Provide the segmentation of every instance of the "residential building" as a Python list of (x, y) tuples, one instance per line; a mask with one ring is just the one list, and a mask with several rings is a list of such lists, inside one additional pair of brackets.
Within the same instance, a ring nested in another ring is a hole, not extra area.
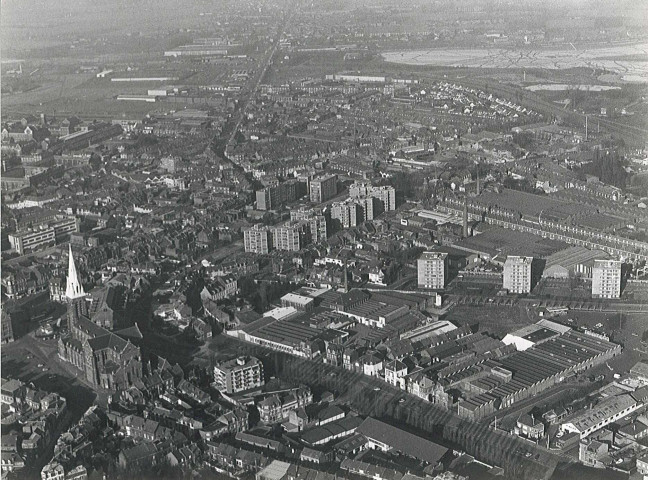
[(53, 462), (45, 465), (41, 471), (41, 480), (65, 480), (65, 471), (63, 466), (59, 463)]
[(288, 417), (290, 412), (301, 407), (305, 407), (313, 402), (313, 397), (312, 393), (308, 387), (303, 386), (282, 397), (276, 394), (269, 397), (259, 402), (258, 407), (260, 415), (260, 419), (264, 422), (269, 423), (277, 422)]
[(310, 198), (312, 203), (321, 203), (334, 197), (337, 193), (337, 175), (326, 175), (324, 176), (313, 179), (310, 184)]
[(284, 206), (288, 203), (293, 202), (300, 196), (301, 190), (299, 182), (292, 180), (268, 186), (265, 188), (256, 192), (256, 206), (258, 210), (273, 210), (278, 209)]
[(504, 264), (503, 271), (503, 288), (511, 293), (524, 294), (531, 292), (532, 280), (532, 267), (533, 257), (519, 256), (508, 256)]
[(338, 220), (343, 228), (348, 228), (360, 225), (364, 220), (364, 215), (361, 206), (355, 202), (344, 201), (346, 202), (335, 202), (331, 207), (331, 218), (334, 220)]
[(19, 380), (14, 379), (8, 380), (3, 378), (0, 387), (0, 402), (4, 404), (13, 405), (22, 403), (24, 399), (26, 389), (24, 384)]
[(272, 233), (270, 227), (260, 224), (256, 224), (251, 227), (243, 230), (245, 251), (254, 253), (265, 254), (269, 253), (273, 246), (272, 237)]
[(13, 329), (11, 315), (9, 314), (3, 309), (0, 313), (1, 323), (1, 344), (9, 343), (14, 341)]
[(384, 369), (385, 381), (390, 384), (399, 388), (405, 390), (406, 386), (406, 382), (405, 377), (408, 373), (408, 369), (406, 365), (402, 361), (398, 360), (393, 360), (385, 365)]
[(265, 382), (263, 371), (263, 363), (254, 357), (238, 357), (215, 366), (214, 371), (215, 385), (221, 390), (223, 390), (230, 394), (263, 386)]
[(298, 251), (311, 243), (311, 229), (308, 221), (289, 221), (285, 223), (272, 228), (273, 240), (273, 245), (277, 250)]
[(588, 466), (599, 468), (605, 468), (607, 463), (611, 463), (611, 459), (609, 456), (609, 445), (607, 442), (594, 439), (581, 439), (579, 446), (579, 458), (580, 462)]
[(324, 242), (328, 237), (326, 217), (320, 212), (314, 209), (310, 209), (303, 207), (295, 210), (291, 210), (290, 214), (291, 221), (308, 221), (310, 226), (312, 242), (317, 243)]
[(381, 212), (392, 211), (396, 209), (396, 191), (394, 187), (390, 186), (374, 186), (366, 182), (356, 182), (349, 187), (349, 194), (351, 198), (358, 198), (369, 197), (377, 199), (379, 202), (379, 206), (378, 210)]
[(342, 202), (336, 202), (331, 205), (331, 218), (339, 221), (343, 228), (348, 228), (357, 226), (365, 221), (374, 220), (376, 198), (370, 197), (361, 197), (359, 198), (349, 198)]
[(595, 260), (592, 272), (592, 296), (598, 298), (619, 298), (621, 293), (622, 262), (617, 260)]
[(647, 476), (648, 476), (648, 453), (644, 454), (637, 458), (636, 463), (637, 471), (640, 475)]
[(538, 419), (537, 419), (532, 415), (524, 414), (519, 416), (516, 423), (515, 432), (519, 436), (533, 440), (539, 440), (544, 434), (544, 424)]
[(424, 252), (418, 260), (417, 265), (418, 287), (428, 289), (444, 289), (447, 277), (447, 260), (448, 254), (444, 252)]

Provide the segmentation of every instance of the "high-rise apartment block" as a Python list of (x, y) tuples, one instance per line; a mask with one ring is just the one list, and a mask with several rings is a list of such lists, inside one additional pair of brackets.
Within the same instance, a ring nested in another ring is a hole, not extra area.
[(621, 293), (622, 265), (622, 261), (612, 260), (595, 260), (592, 272), (592, 296), (598, 298), (619, 298)]
[(256, 192), (256, 204), (258, 210), (272, 210), (281, 208), (288, 203), (293, 202), (303, 194), (302, 190), (303, 184), (294, 180), (290, 180), (282, 183), (278, 183), (274, 185), (270, 185), (263, 189)]
[(289, 221), (285, 223), (272, 228), (273, 240), (273, 245), (277, 250), (298, 251), (311, 243), (311, 228), (308, 221)]
[(310, 196), (311, 202), (317, 203), (321, 203), (330, 199), (337, 195), (337, 175), (325, 175), (327, 176), (318, 177), (312, 180), (310, 184)]
[(358, 198), (350, 198), (342, 202), (336, 202), (331, 205), (331, 218), (340, 221), (343, 228), (348, 228), (356, 226), (368, 220), (373, 220), (374, 216), (374, 207), (376, 200), (371, 197), (362, 197)]
[(214, 367), (214, 377), (216, 386), (219, 390), (223, 390), (230, 394), (236, 393), (254, 388), (258, 388), (264, 385), (263, 363), (254, 357), (239, 357), (219, 364)]
[(532, 267), (533, 257), (519, 256), (508, 256), (505, 262), (503, 270), (503, 288), (507, 290), (511, 293), (523, 294), (531, 292), (532, 280)]
[(273, 248), (272, 237), (272, 233), (270, 227), (260, 224), (256, 224), (251, 227), (243, 230), (244, 234), (244, 243), (245, 251), (254, 253), (267, 254)]
[(331, 207), (331, 218), (335, 220), (339, 220), (342, 227), (347, 228), (354, 227), (362, 223), (363, 219), (362, 209), (358, 204), (349, 202), (336, 202)]
[(417, 265), (418, 287), (429, 289), (444, 289), (447, 277), (447, 260), (448, 254), (443, 252), (425, 252), (418, 258)]
[(379, 213), (383, 211), (391, 211), (396, 209), (396, 192), (393, 186), (374, 186), (366, 182), (356, 182), (349, 187), (349, 194), (351, 198), (371, 197), (377, 199), (379, 202)]
[(4, 310), (0, 311), (1, 323), (1, 338), (0, 342), (3, 344), (13, 342), (14, 338), (11, 316)]
[(326, 218), (322, 212), (318, 209), (307, 208), (302, 206), (298, 209), (290, 211), (291, 221), (308, 221), (311, 231), (311, 239), (313, 243), (318, 243), (323, 242), (328, 238), (327, 231), (327, 223)]

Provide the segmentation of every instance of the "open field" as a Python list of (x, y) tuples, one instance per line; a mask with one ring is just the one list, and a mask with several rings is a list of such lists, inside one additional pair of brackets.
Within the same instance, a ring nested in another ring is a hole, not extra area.
[(602, 69), (620, 73), (625, 81), (648, 82), (648, 60), (645, 56), (648, 51), (648, 44), (624, 45), (594, 49), (579, 50), (568, 47), (560, 49), (532, 50), (495, 48), (491, 49), (439, 49), (383, 52), (382, 57), (388, 62), (413, 65), (489, 68), (561, 69), (578, 68)]

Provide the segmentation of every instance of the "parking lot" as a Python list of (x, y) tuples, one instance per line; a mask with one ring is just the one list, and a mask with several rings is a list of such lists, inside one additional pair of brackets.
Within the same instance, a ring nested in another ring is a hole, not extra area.
[(79, 418), (95, 400), (96, 394), (78, 379), (73, 367), (66, 368), (58, 358), (57, 343), (56, 339), (46, 340), (35, 339), (31, 333), (10, 344), (2, 346), (2, 378), (15, 378), (28, 383), (33, 383), (37, 388), (58, 393), (66, 398), (72, 418)]

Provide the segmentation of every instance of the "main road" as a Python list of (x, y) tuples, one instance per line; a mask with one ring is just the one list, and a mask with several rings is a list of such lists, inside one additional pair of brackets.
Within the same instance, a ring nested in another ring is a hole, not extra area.
[(264, 77), (280, 44), (280, 40), (284, 32), (286, 26), (294, 14), (294, 8), (291, 13), (286, 14), (278, 27), (273, 43), (258, 72), (254, 80), (254, 85), (246, 96), (241, 100), (243, 104), (235, 115), (238, 115), (235, 125), (230, 135), (227, 145), (228, 149), (234, 145), (235, 137), (245, 116), (248, 107), (251, 101), (255, 99), (259, 88)]

